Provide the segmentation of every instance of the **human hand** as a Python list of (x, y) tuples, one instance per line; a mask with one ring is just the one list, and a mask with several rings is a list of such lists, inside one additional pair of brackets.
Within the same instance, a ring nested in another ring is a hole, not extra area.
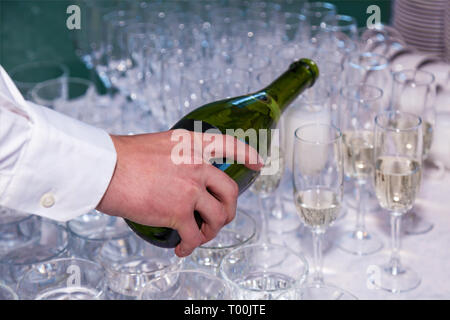
[[(255, 149), (231, 136), (216, 134), (212, 134), (206, 139), (193, 138), (199, 134), (184, 130), (171, 130), (166, 132), (129, 136), (111, 136), (117, 153), (117, 164), (111, 181), (97, 209), (104, 213), (125, 218), (143, 225), (172, 228), (178, 231), (181, 241), (175, 249), (175, 253), (181, 257), (190, 255), (195, 248), (213, 239), (222, 227), (233, 220), (236, 210), (238, 191), (238, 185), (229, 176), (209, 163), (204, 157), (202, 141), (212, 141), (208, 138), (223, 139), (223, 143), (213, 144), (216, 149), (208, 150), (213, 156), (215, 153), (245, 160), (245, 165), (252, 170), (259, 170), (263, 165)], [(174, 133), (188, 133), (191, 140), (191, 164), (175, 164), (172, 158), (172, 150), (178, 142), (171, 139)], [(198, 211), (204, 222), (200, 231), (194, 217), (193, 211)], [(250, 164), (250, 159), (259, 159), (257, 164)]]

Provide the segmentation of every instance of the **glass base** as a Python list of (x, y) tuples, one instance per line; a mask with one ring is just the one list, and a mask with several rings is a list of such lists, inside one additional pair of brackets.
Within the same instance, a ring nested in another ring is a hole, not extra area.
[(380, 239), (376, 236), (372, 234), (365, 232), (351, 231), (347, 232), (340, 237), (337, 242), (337, 246), (344, 251), (352, 254), (359, 255), (369, 255), (377, 252), (382, 249), (383, 245)]
[(416, 213), (412, 212), (407, 214), (403, 217), (404, 232), (407, 234), (414, 235), (424, 234), (432, 230), (434, 226), (433, 224), (427, 221), (416, 214)]
[[(369, 190), (367, 195), (366, 196), (365, 209), (367, 213), (376, 212), (380, 209), (379, 204), (377, 199), (374, 193), (370, 190)], [(353, 192), (353, 194), (345, 198), (345, 205), (350, 208), (355, 210), (357, 206), (356, 199)]]
[(319, 283), (312, 283), (314, 284), (305, 285), (301, 290), (301, 294), (300, 299), (303, 300), (357, 300), (357, 297), (346, 291), (342, 289), (332, 285)]
[(400, 293), (409, 291), (414, 289), (418, 287), (422, 281), (416, 272), (409, 268), (402, 267), (394, 268), (390, 265), (385, 265), (381, 266), (379, 272), (375, 272), (372, 276), (372, 282), (375, 287), (392, 293)]

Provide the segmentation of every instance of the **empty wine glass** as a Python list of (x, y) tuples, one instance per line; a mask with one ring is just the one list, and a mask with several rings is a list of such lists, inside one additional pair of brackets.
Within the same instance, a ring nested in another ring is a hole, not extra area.
[(10, 209), (0, 207), (0, 256), (1, 256), (9, 252), (20, 248), (38, 239), (40, 235), (39, 233), (40, 221), (38, 217), (30, 214), (26, 214)]
[(391, 244), (392, 248), (391, 259), (387, 264), (379, 266), (377, 277), (373, 277), (372, 282), (376, 287), (390, 292), (397, 293), (408, 291), (417, 287), (421, 281), (417, 273), (401, 264), (400, 257), (401, 224), (402, 218), (413, 206), (421, 183), (423, 144), (422, 121), (420, 117), (414, 114), (398, 111), (389, 111), (377, 115), (375, 119), (375, 186), (376, 195), (381, 207), (389, 211), (391, 218)]
[[(423, 144), (423, 161), (427, 160), (429, 151), (432, 145), (436, 117), (435, 102), (436, 97), (435, 78), (433, 74), (422, 70), (405, 70), (393, 73), (394, 83), (391, 107), (395, 110), (410, 112), (420, 116), (422, 120)], [(433, 229), (433, 224), (425, 220), (417, 214), (417, 209), (407, 213), (404, 218), (404, 229), (407, 234), (421, 234), (429, 232)]]
[(139, 250), (139, 246), (138, 239), (134, 238), (134, 234), (123, 219), (103, 214), (94, 210), (86, 214), (71, 220), (67, 222), (67, 226), (69, 233), (69, 252), (74, 256), (86, 259), (94, 260), (98, 258), (99, 252), (105, 242), (109, 240), (117, 240), (123, 243), (132, 243), (133, 247), (137, 247), (135, 251)]
[(30, 95), (32, 100), (36, 103), (56, 110), (69, 116), (92, 125), (111, 131), (116, 132), (120, 130), (120, 110), (112, 106), (99, 103), (99, 97), (94, 83), (86, 79), (69, 77), (62, 83), (58, 80), (50, 80), (37, 84), (31, 91)]
[[(245, 53), (239, 54), (234, 56), (233, 61), (233, 65), (237, 68), (241, 70), (245, 70), (248, 74), (248, 80), (250, 91), (255, 91), (260, 89), (256, 79), (257, 75), (261, 72), (268, 70), (271, 62), (268, 57), (259, 53), (251, 52), (253, 53)], [(258, 52), (258, 50), (255, 51)]]
[(142, 21), (142, 17), (133, 12), (125, 10), (116, 10), (118, 11), (113, 11), (103, 16), (103, 26), (105, 29), (105, 53), (104, 51), (105, 72), (112, 85), (125, 95), (129, 95), (128, 84), (128, 70), (132, 67), (132, 62), (128, 47), (127, 39), (128, 31), (127, 27), (134, 23)]
[(302, 8), (301, 13), (305, 16), (307, 21), (309, 25), (309, 37), (311, 44), (315, 46), (318, 42), (320, 36), (324, 29), (325, 18), (335, 16), (337, 12), (337, 9), (335, 5), (327, 2), (306, 2)]
[(181, 77), (179, 99), (180, 97), (180, 114), (183, 116), (197, 107), (212, 101), (208, 88), (212, 86), (219, 77), (219, 73), (215, 69), (205, 66), (193, 66), (186, 69)]
[(244, 246), (235, 249), (227, 254), (223, 259), (220, 265), (220, 272), (221, 276), (231, 287), (237, 299), (260, 300), (292, 299), (296, 289), (302, 286), (306, 280), (308, 272), (308, 265), (306, 259), (300, 254), (294, 252), (285, 246), (265, 243), (259, 243)]
[(343, 114), (341, 124), (343, 135), (344, 157), (344, 169), (345, 175), (355, 180), (356, 198), (356, 224), (354, 229), (340, 237), (338, 241), (338, 246), (342, 249), (350, 253), (360, 255), (365, 255), (374, 253), (378, 251), (382, 248), (382, 243), (378, 237), (372, 233), (369, 233), (365, 225), (366, 199), (367, 191), (366, 183), (371, 182), (374, 169), (374, 152), (373, 125), (375, 115), (382, 111), (381, 100), (383, 94), (382, 90), (376, 87), (368, 85), (352, 85), (341, 88), (341, 98), (343, 109)]
[[(305, 225), (310, 228), (313, 235), (314, 261), (314, 272), (312, 282), (319, 294), (315, 297), (319, 299), (328, 299), (330, 292), (323, 279), (322, 268), (323, 261), (322, 256), (322, 238), (329, 226), (333, 224), (339, 214), (342, 202), (344, 174), (343, 166), (342, 135), (340, 130), (329, 124), (308, 124), (298, 128), (295, 132), (295, 144), (293, 158), (293, 171), (294, 201), (300, 218)], [(334, 286), (333, 292), (337, 291)]]
[(349, 39), (356, 41), (358, 38), (358, 31), (357, 22), (355, 18), (351, 16), (345, 15), (327, 15), (324, 19), (324, 27), (326, 31), (332, 33), (338, 40), (340, 35), (345, 35)]
[(62, 226), (46, 219), (41, 218), (38, 227), (38, 234), (33, 241), (30, 241), (21, 246), (10, 251), (0, 257), (0, 273), (6, 284), (16, 284), (23, 277), (25, 273), (39, 263), (45, 263), (53, 259), (60, 258), (67, 255), (68, 237), (66, 229)]
[(107, 89), (111, 89), (111, 84), (106, 73), (106, 64), (105, 60), (106, 54), (106, 30), (103, 19), (105, 15), (113, 11), (121, 10), (125, 11), (130, 9), (131, 1), (111, 0), (97, 0), (95, 1), (83, 1), (83, 6), (80, 7), (85, 14), (81, 20), (81, 29), (74, 33), (75, 39), (75, 51), (81, 58), (81, 59), (89, 69), (95, 69), (100, 79)]
[(105, 282), (104, 269), (98, 264), (88, 260), (69, 258), (57, 259), (37, 264), (25, 274), (18, 284), (18, 293), (21, 299), (26, 300), (96, 300), (104, 298)]
[(383, 91), (382, 103), (387, 108), (389, 104), (392, 92), (392, 86), (393, 82), (388, 59), (382, 55), (370, 52), (357, 52), (352, 53), (345, 59), (344, 66), (344, 70), (346, 79), (344, 83), (349, 85), (351, 84), (358, 83), (372, 85), (382, 89)]
[(134, 234), (132, 242), (131, 238), (123, 239), (112, 239), (105, 242), (99, 251), (96, 260), (105, 268), (107, 285), (106, 294), (106, 298), (113, 300), (133, 300), (137, 299), (145, 285), (152, 280), (161, 276), (162, 274), (179, 270), (183, 267), (183, 259), (178, 258), (173, 251), (162, 248), (146, 243), (141, 243)]
[(33, 87), (39, 83), (53, 79), (63, 85), (69, 75), (69, 71), (66, 65), (57, 62), (45, 61), (40, 62), (33, 62), (24, 64), (11, 69), (9, 73), (16, 85), (26, 99), (30, 99), (30, 94)]
[(198, 247), (192, 254), (191, 259), (199, 265), (214, 269), (215, 272), (218, 272), (218, 268), (221, 261), (225, 255), (234, 249), (254, 242), (256, 237), (256, 222), (251, 216), (241, 209), (237, 209), (236, 216), (232, 222), (222, 228), (215, 238), (208, 242)]
[(194, 270), (180, 270), (161, 274), (160, 276), (150, 281), (143, 289), (140, 296), (140, 300), (230, 300), (234, 298), (231, 289), (225, 281), (217, 276), (202, 271)]

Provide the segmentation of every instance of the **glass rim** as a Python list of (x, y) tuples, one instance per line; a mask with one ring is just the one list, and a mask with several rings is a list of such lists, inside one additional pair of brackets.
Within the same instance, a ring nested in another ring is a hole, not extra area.
[[(31, 214), (24, 213), (24, 215), (19, 218), (19, 216), (16, 216), (20, 219), (9, 222), (1, 224), (0, 223), (0, 227), (2, 227), (17, 224), (25, 222), (27, 220), (35, 218), (39, 219), (41, 217)], [(22, 212), (4, 207), (2, 207), (2, 209), (11, 210), (17, 212), (22, 213)]]
[(299, 21), (303, 21), (305, 22), (307, 18), (302, 12), (288, 10), (284, 10), (283, 9), (282, 14), (284, 18), (293, 17), (298, 18)]
[[(158, 281), (161, 281), (163, 277), (165, 277), (178, 274), (178, 275), (183, 274), (196, 274), (201, 275), (210, 280), (215, 281), (222, 284), (228, 294), (232, 295), (232, 291), (229, 285), (225, 279), (220, 277), (217, 275), (207, 272), (203, 270), (195, 269), (183, 269), (171, 271), (161, 274), (161, 276), (150, 280), (143, 286), (138, 295), (138, 299), (142, 301), (146, 290), (154, 283)], [(210, 284), (210, 282), (207, 283)]]
[[(62, 257), (60, 258), (56, 258), (48, 260), (50, 261), (45, 261), (34, 263), (30, 269), (23, 274), (23, 275), (17, 283), (17, 293), (20, 297), (20, 289), (25, 281), (27, 275), (31, 274), (41, 267), (43, 264), (56, 263), (70, 261), (78, 261), (96, 267), (97, 271), (99, 271), (102, 273), (101, 282), (106, 280), (105, 275), (105, 271), (103, 267), (98, 263), (94, 261), (82, 258), (76, 257)], [(104, 290), (99, 291), (99, 296), (103, 295)]]
[[(306, 94), (300, 95), (296, 103), (301, 104), (324, 104), (327, 100), (331, 98), (331, 92), (332, 91), (327, 88), (322, 88), (323, 90), (320, 96), (321, 97), (315, 97), (317, 96), (310, 97)], [(325, 108), (329, 105), (325, 104), (324, 106)]]
[(32, 265), (34, 266), (29, 271), (25, 272), (27, 273), (33, 270), (32, 269), (36, 269), (42, 264), (52, 263), (56, 263), (68, 261), (74, 261), (72, 260), (78, 261), (92, 265), (94, 265), (100, 269), (103, 270), (102, 266), (97, 262), (92, 260), (84, 259), (86, 258), (76, 257), (59, 257), (61, 258), (57, 258), (50, 260), (52, 261), (40, 262)]
[[(79, 84), (83, 84), (89, 87), (90, 86), (94, 86), (94, 82), (90, 80), (82, 78), (76, 77), (67, 77), (64, 81), (68, 86), (72, 83)], [(56, 83), (57, 84), (61, 84), (61, 80), (59, 79), (48, 79), (50, 80), (43, 81), (35, 85), (32, 90), (39, 88), (39, 89), (45, 86), (51, 85)]]
[[(340, 89), (340, 93), (341, 97), (342, 97), (349, 100), (359, 102), (372, 102), (380, 99), (383, 97), (384, 93), (383, 89), (379, 88), (379, 87), (367, 84), (358, 84), (354, 83), (356, 84), (350, 84)], [(378, 93), (376, 96), (368, 98), (361, 98), (359, 99), (349, 94), (344, 94), (344, 92), (349, 91), (350, 91), (349, 88), (354, 88), (352, 89), (359, 88), (369, 88)]]
[(124, 231), (110, 237), (98, 238), (88, 238), (88, 236), (82, 235), (73, 230), (72, 231), (72, 227), (70, 227), (70, 220), (67, 225), (67, 229), (70, 234), (76, 237), (86, 241), (100, 242), (114, 240), (118, 240), (132, 236), (135, 233), (130, 229), (125, 229)]
[[(342, 139), (342, 134), (341, 130), (334, 125), (333, 124), (319, 123), (308, 123), (296, 128), (294, 135), (296, 140), (300, 141), (304, 143), (315, 145), (329, 145), (335, 143), (340, 140)], [(308, 140), (305, 139), (300, 137), (299, 134), (300, 131), (309, 127), (325, 127), (330, 129), (334, 129), (334, 130), (337, 135), (332, 139), (330, 139), (325, 142), (320, 142)]]
[[(135, 254), (117, 263), (113, 262), (95, 261), (104, 268), (107, 274), (121, 275), (134, 276), (154, 274), (171, 268), (176, 267), (181, 268), (185, 259), (186, 258), (180, 258), (175, 255), (169, 259), (175, 258), (175, 263), (171, 264), (165, 266), (154, 270), (142, 272), (133, 272), (117, 270), (117, 266), (120, 266), (124, 264), (122, 263), (138, 260), (142, 261), (146, 261), (151, 259), (151, 257), (147, 257), (143, 255), (139, 255)], [(107, 240), (100, 250), (101, 251), (102, 249), (108, 241)], [(177, 270), (176, 270), (166, 272), (164, 273), (172, 272), (176, 272)]]
[[(340, 31), (349, 29), (354, 28), (357, 30), (357, 21), (355, 17), (348, 15), (342, 14), (338, 14), (336, 15), (329, 15), (324, 18), (326, 24), (325, 29), (329, 29), (333, 31)], [(345, 24), (343, 25), (335, 25), (327, 23), (329, 19), (330, 20), (332, 20), (329, 22), (345, 22)]]
[(198, 247), (198, 249), (207, 250), (214, 250), (231, 249), (236, 248), (240, 246), (246, 245), (248, 243), (255, 237), (256, 233), (256, 220), (252, 217), (245, 211), (241, 209), (237, 209), (237, 213), (242, 214), (251, 221), (252, 225), (252, 230), (251, 234), (247, 237), (245, 237), (245, 240), (240, 243), (226, 246), (220, 246), (222, 247), (216, 246), (208, 246), (202, 245)]
[[(386, 56), (377, 53), (371, 52), (365, 51), (367, 52), (357, 52), (350, 54), (347, 61), (350, 66), (356, 69), (367, 71), (377, 71), (387, 69), (389, 64), (389, 61)], [(382, 61), (381, 63), (369, 65), (368, 67), (353, 61), (356, 57), (365, 57), (363, 58), (371, 57), (375, 57)]]
[[(414, 131), (421, 127), (423, 121), (421, 117), (413, 113), (401, 111), (399, 110), (388, 110), (390, 111), (385, 111), (380, 113), (375, 116), (375, 121), (374, 121), (376, 126), (385, 131), (398, 132), (405, 132)], [(387, 117), (390, 115), (394, 115), (392, 114), (401, 115), (405, 115), (413, 119), (417, 119), (418, 120), (416, 124), (406, 128), (400, 129), (387, 126), (380, 124), (378, 120), (382, 117)]]
[[(300, 11), (304, 14), (303, 12), (307, 10), (309, 10), (309, 12), (313, 11), (313, 9), (321, 8), (326, 9), (331, 13), (336, 13), (337, 11), (337, 6), (329, 2), (315, 1), (311, 2), (307, 2), (304, 4), (302, 10)], [(325, 9), (324, 12), (326, 12)]]
[[(300, 259), (304, 267), (304, 271), (297, 280), (295, 279), (296, 284), (298, 282), (302, 283), (305, 280), (309, 273), (309, 265), (304, 255), (298, 253), (293, 250), (287, 246), (284, 246), (272, 243), (253, 243), (255, 244), (250, 244), (234, 249), (225, 255), (221, 261), (218, 267), (219, 272), (222, 277), (227, 283), (231, 283), (238, 287), (242, 290), (254, 292), (260, 292), (260, 290), (250, 289), (237, 284), (232, 280), (224, 270), (227, 258), (231, 256), (240, 250), (246, 250), (246, 249), (259, 247), (263, 250), (267, 250), (269, 247), (280, 250), (280, 251), (284, 250)], [(284, 291), (291, 290), (295, 288), (295, 286), (293, 287), (271, 290), (269, 291)]]
[(59, 62), (44, 60), (45, 61), (40, 61), (28, 62), (14, 67), (10, 70), (9, 74), (13, 81), (17, 83), (29, 85), (34, 85), (40, 82), (26, 81), (18, 80), (14, 79), (14, 74), (25, 71), (29, 68), (33, 69), (34, 68), (45, 68), (52, 67), (56, 69), (58, 68), (62, 71), (60, 75), (56, 78), (49, 79), (42, 82), (58, 79), (64, 76), (69, 76), (69, 68), (64, 64)]
[[(60, 233), (64, 235), (65, 233), (65, 238), (63, 244), (55, 247), (58, 248), (57, 252), (49, 256), (34, 262), (30, 263), (11, 263), (11, 261), (7, 261), (5, 262), (0, 259), (0, 264), (6, 265), (19, 266), (23, 266), (32, 265), (34, 268), (34, 265), (39, 264), (45, 263), (51, 260), (57, 259), (64, 253), (68, 251), (69, 245), (69, 237), (67, 228), (55, 222), (51, 221), (41, 221), (41, 223), (46, 223), (44, 224), (52, 225), (57, 228)], [(33, 246), (36, 244), (32, 242), (24, 247)]]
[(80, 85), (86, 85), (86, 92), (91, 88), (96, 89), (95, 83), (90, 80), (85, 79), (76, 77), (68, 77), (62, 81), (59, 79), (51, 79), (38, 83), (31, 88), (30, 95), (35, 100), (50, 102), (60, 98), (53, 99), (41, 98), (38, 92), (44, 88), (50, 87), (55, 85), (59, 86), (66, 85), (67, 93), (70, 93), (69, 87), (71, 84)]
[(5, 283), (1, 282), (0, 283), (0, 291), (4, 290), (5, 291), (9, 293), (12, 297), (11, 301), (12, 300), (18, 300), (19, 298), (17, 292), (10, 286)]
[(300, 288), (296, 289), (300, 291), (301, 291), (305, 289), (316, 288), (320, 289), (321, 288), (330, 288), (335, 289), (348, 296), (354, 298), (352, 299), (358, 300), (358, 298), (353, 294), (346, 290), (336, 286), (332, 284), (322, 283), (309, 283), (311, 284), (306, 284)]
[[(404, 69), (406, 70), (397, 71), (393, 73), (393, 77), (395, 82), (400, 84), (404, 84), (408, 81), (412, 81), (416, 86), (429, 86), (435, 83), (435, 75), (430, 72), (424, 70), (418, 69)], [(417, 74), (425, 75), (428, 79), (422, 81), (418, 81), (415, 79)], [(401, 75), (406, 75), (406, 79), (400, 79)], [(413, 78), (407, 76), (413, 74)]]

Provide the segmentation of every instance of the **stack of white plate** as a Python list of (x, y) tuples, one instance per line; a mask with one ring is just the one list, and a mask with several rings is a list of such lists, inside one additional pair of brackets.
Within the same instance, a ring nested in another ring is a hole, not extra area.
[(445, 21), (445, 38), (446, 52), (446, 56), (447, 62), (449, 62), (450, 64), (450, 1), (448, 1), (447, 6)]
[(445, 22), (448, 18), (446, 15), (446, 8), (450, 0), (396, 0), (394, 3), (394, 16), (393, 25), (402, 35), (407, 43), (418, 50), (438, 56), (445, 57), (446, 53), (445, 42)]

